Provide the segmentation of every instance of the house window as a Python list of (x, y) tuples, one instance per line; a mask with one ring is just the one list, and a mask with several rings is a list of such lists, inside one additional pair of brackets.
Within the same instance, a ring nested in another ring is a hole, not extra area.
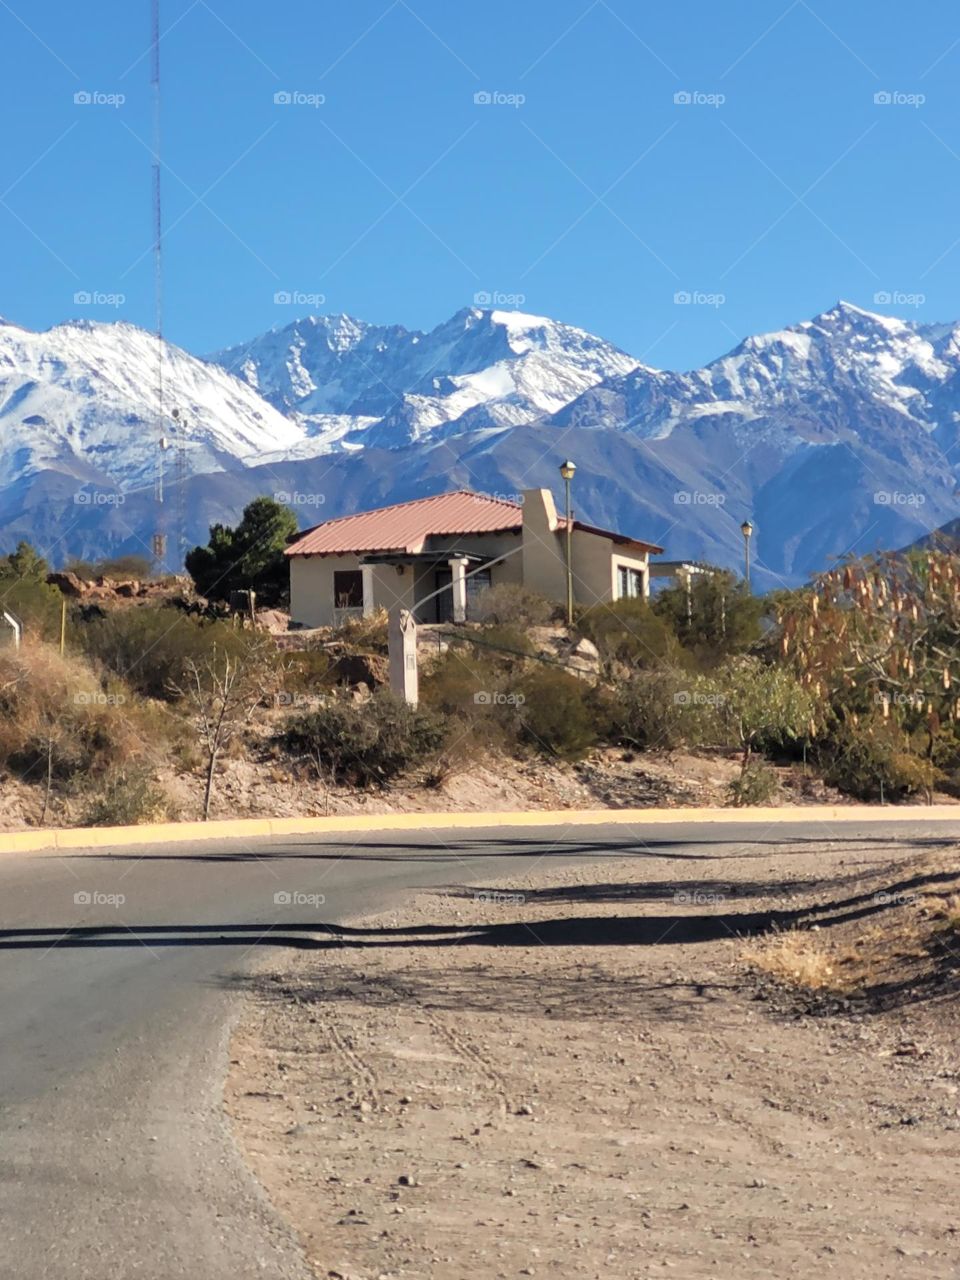
[(334, 571), (334, 605), (336, 609), (355, 608), (362, 608), (364, 603), (363, 594), (363, 576), (360, 570)]
[(491, 588), (491, 572), (488, 568), (476, 571), (466, 580), (467, 612), (467, 618), (471, 620), (476, 617), (477, 602), (482, 593)]
[(643, 598), (644, 594), (643, 571), (626, 566), (618, 566), (618, 590), (617, 599), (632, 598)]

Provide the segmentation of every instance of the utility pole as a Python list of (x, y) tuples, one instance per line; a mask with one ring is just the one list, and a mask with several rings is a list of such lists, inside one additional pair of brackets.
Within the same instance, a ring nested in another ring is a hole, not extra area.
[(571, 499), (571, 483), (576, 471), (576, 465), (572, 460), (567, 459), (560, 465), (560, 472), (565, 484), (566, 528), (565, 532), (566, 562), (566, 601), (567, 623), (568, 627), (572, 627), (574, 618), (573, 593), (572, 546), (573, 521)]
[(741, 526), (741, 530), (744, 540), (745, 571), (744, 576), (745, 582), (748, 592), (751, 590), (750, 554), (750, 541), (755, 528), (749, 520), (745, 520)]

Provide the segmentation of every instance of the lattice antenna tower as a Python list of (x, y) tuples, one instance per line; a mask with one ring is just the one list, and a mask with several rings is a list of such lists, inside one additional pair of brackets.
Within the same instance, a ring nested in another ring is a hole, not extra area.
[(166, 444), (164, 415), (163, 324), (163, 281), (161, 155), (161, 75), (160, 52), (160, 0), (151, 0), (151, 83), (153, 110), (153, 138), (152, 161), (154, 286), (156, 350), (156, 428), (157, 444), (155, 486), (155, 498), (157, 506), (156, 526), (152, 541), (153, 556), (158, 568), (163, 569), (166, 556), (166, 541), (164, 511), (164, 455)]

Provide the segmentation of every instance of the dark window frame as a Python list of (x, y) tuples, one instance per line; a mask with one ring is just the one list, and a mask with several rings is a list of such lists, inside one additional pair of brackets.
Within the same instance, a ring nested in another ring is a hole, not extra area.
[(364, 604), (363, 575), (361, 569), (356, 570), (334, 570), (333, 581), (334, 607), (338, 609), (351, 608), (362, 608)]

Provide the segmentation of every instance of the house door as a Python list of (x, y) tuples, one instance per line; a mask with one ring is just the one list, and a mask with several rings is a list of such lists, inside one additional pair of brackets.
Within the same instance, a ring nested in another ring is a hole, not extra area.
[(434, 589), (441, 592), (435, 599), (436, 623), (453, 623), (453, 607), (452, 574), (451, 569), (437, 569), (435, 573), (435, 584)]

